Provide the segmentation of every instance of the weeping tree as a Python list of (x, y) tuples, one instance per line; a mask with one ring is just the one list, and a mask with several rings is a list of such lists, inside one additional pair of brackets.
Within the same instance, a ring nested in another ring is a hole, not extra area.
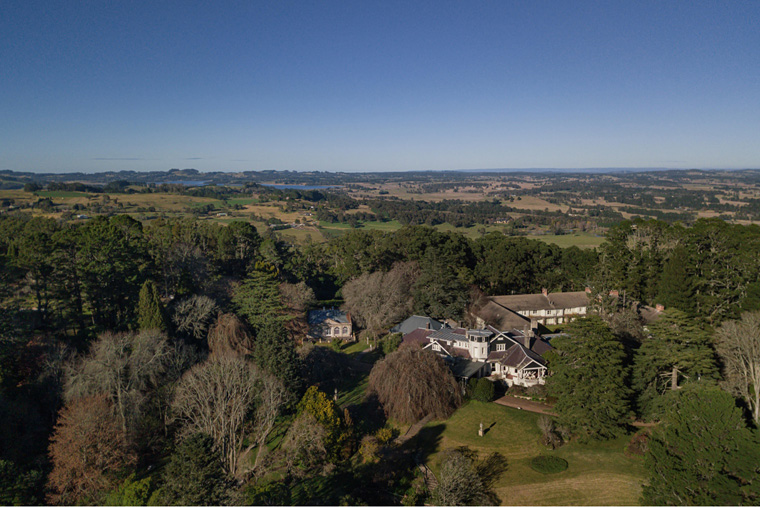
[(450, 370), (438, 356), (431, 351), (422, 349), (417, 346), (405, 345), (374, 365), (369, 377), (369, 391), (376, 394), (385, 411), (391, 418), (404, 423), (414, 423), (429, 415), (441, 419), (448, 418), (461, 403), (462, 399), (460, 389)]
[(220, 314), (215, 324), (211, 328), (208, 335), (208, 343), (212, 356), (223, 356), (227, 355), (236, 356), (244, 356), (253, 352), (253, 340), (246, 326), (238, 317), (231, 313)]

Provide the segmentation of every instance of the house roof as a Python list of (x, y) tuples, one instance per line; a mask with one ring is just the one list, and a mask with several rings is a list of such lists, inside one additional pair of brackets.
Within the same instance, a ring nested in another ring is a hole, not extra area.
[(391, 332), (400, 332), (404, 335), (420, 328), (425, 329), (439, 330), (444, 326), (443, 323), (429, 317), (413, 315), (390, 329)]
[(438, 339), (448, 341), (467, 341), (466, 330), (462, 328), (443, 328), (429, 335), (429, 339)]
[(344, 312), (338, 309), (332, 308), (331, 309), (313, 310), (309, 312), (308, 319), (309, 325), (318, 325), (329, 319), (341, 323), (350, 323), (351, 321), (349, 312)]
[(514, 328), (518, 329), (529, 328), (531, 323), (529, 319), (491, 300), (484, 305), (472, 313), (476, 316), (480, 318), (487, 324), (493, 326), (498, 329), (510, 329)]
[(565, 309), (588, 306), (589, 297), (585, 291), (579, 291), (575, 292), (564, 292), (544, 294), (532, 294), (512, 295), (496, 296), (490, 297), (491, 301), (501, 306), (514, 311), (532, 311), (558, 309)]
[(529, 366), (540, 367), (545, 367), (545, 362), (543, 358), (519, 344), (515, 344), (507, 350), (505, 355), (498, 361), (503, 365), (512, 367), (518, 370)]
[(428, 336), (434, 332), (433, 330), (423, 329), (416, 329), (409, 333), (408, 333), (403, 336), (403, 343), (407, 344), (410, 343), (418, 343), (426, 346), (429, 342)]
[(457, 360), (451, 367), (454, 376), (460, 378), (465, 378), (469, 379), (475, 375), (484, 367), (486, 363), (466, 360)]

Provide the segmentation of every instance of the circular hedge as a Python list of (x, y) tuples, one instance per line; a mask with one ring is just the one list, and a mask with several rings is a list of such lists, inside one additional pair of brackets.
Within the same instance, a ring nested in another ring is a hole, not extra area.
[(568, 462), (561, 458), (554, 456), (537, 456), (531, 460), (530, 465), (533, 469), (541, 473), (550, 474), (562, 472), (568, 468)]

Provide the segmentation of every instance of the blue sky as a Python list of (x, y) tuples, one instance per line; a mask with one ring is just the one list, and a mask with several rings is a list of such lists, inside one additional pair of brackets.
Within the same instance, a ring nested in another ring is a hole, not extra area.
[(725, 168), (760, 167), (760, 1), (540, 1), (270, 1), (67, 1), (5, 0), (0, 3), (0, 169), (46, 172), (194, 168), (204, 171), (279, 170), (363, 171), (496, 168), (575, 168), (620, 167)]

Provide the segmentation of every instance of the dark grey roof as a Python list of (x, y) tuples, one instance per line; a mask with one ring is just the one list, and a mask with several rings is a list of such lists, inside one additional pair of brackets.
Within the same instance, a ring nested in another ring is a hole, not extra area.
[(326, 320), (331, 319), (337, 322), (344, 323), (350, 323), (350, 317), (348, 313), (334, 308), (329, 309), (319, 310), (313, 310), (309, 312), (308, 321), (309, 325), (316, 325), (320, 324)]
[(477, 374), (486, 364), (485, 362), (479, 362), (462, 359), (457, 359), (451, 367), (453, 375), (458, 378), (470, 378)]
[(427, 329), (438, 330), (443, 327), (443, 323), (429, 317), (413, 315), (390, 329), (392, 333), (399, 332), (406, 334), (418, 329)]
[(468, 341), (466, 334), (466, 330), (459, 328), (455, 329), (447, 328), (443, 328), (428, 336), (431, 339), (438, 339), (446, 341)]

